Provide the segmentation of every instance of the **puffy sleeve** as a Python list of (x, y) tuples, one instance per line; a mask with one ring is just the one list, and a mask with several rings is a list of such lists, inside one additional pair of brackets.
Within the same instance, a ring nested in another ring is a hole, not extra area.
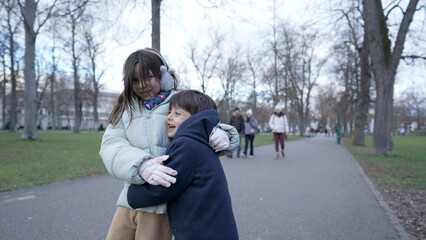
[(194, 175), (194, 158), (192, 154), (188, 154), (188, 152), (196, 151), (196, 149), (190, 149), (189, 145), (181, 142), (172, 143), (172, 145), (168, 154), (171, 158), (164, 164), (178, 171), (177, 181), (168, 188), (159, 185), (157, 186), (147, 184), (141, 185), (130, 185), (127, 195), (128, 204), (135, 209), (159, 204), (173, 201), (181, 195), (192, 182)]
[(258, 121), (253, 117), (252, 118), (252, 127), (256, 129), (257, 130), (258, 125)]
[(228, 134), (230, 143), (229, 142), (229, 147), (225, 150), (218, 153), (218, 156), (224, 156), (231, 153), (238, 147), (239, 143), (239, 136), (238, 132), (234, 126), (229, 125), (221, 123), (220, 123), (216, 126), (219, 128), (223, 130)]
[(121, 180), (136, 184), (142, 184), (146, 182), (138, 175), (137, 170), (143, 160), (153, 158), (153, 156), (139, 148), (132, 146), (125, 133), (125, 128), (123, 123), (121, 120), (115, 127), (110, 124), (107, 128), (102, 139), (100, 151), (100, 155), (108, 172), (114, 177)]
[(269, 127), (273, 130), (274, 128), (273, 124), (274, 122), (274, 115), (271, 115), (271, 116), (268, 123)]
[(284, 115), (284, 130), (287, 134), (289, 131), (289, 126), (288, 121), (286, 115)]

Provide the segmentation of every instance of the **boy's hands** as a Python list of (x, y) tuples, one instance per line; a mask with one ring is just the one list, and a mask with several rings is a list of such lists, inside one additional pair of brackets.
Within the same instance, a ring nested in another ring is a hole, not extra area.
[(211, 147), (217, 152), (219, 152), (225, 150), (229, 147), (229, 137), (227, 133), (221, 129), (216, 127), (214, 127), (210, 135), (209, 142)]
[(166, 166), (162, 165), (162, 162), (168, 159), (170, 157), (168, 155), (164, 155), (156, 158), (143, 161), (141, 165), (138, 170), (138, 174), (147, 182), (152, 185), (161, 185), (165, 187), (170, 187), (172, 183), (176, 183), (176, 178), (172, 176), (177, 176), (177, 171), (173, 169)]

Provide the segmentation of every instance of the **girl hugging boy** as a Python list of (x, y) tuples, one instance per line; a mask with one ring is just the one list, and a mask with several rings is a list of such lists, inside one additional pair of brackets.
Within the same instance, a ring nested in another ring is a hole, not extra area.
[(215, 102), (208, 96), (196, 90), (186, 90), (175, 94), (170, 100), (169, 111), (166, 121), (168, 138), (173, 138), (165, 153), (170, 157), (163, 163), (168, 167), (177, 171), (176, 182), (169, 187), (157, 186), (148, 184), (138, 185), (131, 184), (126, 196), (130, 206), (135, 209), (164, 203), (168, 203), (168, 213), (170, 228), (176, 240), (183, 239), (239, 239), (226, 178), (221, 164), (216, 153), (210, 146), (209, 137), (213, 129), (220, 120)]

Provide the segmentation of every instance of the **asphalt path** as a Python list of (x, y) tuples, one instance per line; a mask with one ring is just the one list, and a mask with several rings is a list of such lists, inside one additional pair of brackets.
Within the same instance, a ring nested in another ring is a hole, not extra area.
[[(286, 143), (286, 157), (275, 160), (274, 145), (263, 146), (255, 149), (254, 158), (234, 158), (222, 157), (221, 161), (226, 172), (239, 233), (241, 240), (274, 240), (287, 239), (291, 240), (370, 239), (405, 239), (386, 210), (380, 203), (357, 165), (342, 146), (336, 144), (336, 138), (316, 137), (312, 139), (303, 139)], [(63, 240), (86, 239), (105, 239), (115, 208), (115, 202), (124, 183), (108, 175), (101, 175), (93, 177), (0, 193), (0, 239), (59, 239)]]

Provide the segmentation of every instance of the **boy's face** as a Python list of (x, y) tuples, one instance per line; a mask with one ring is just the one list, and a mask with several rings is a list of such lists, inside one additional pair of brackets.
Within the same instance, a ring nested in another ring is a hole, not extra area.
[(181, 124), (190, 117), (191, 117), (191, 114), (183, 109), (182, 109), (178, 107), (171, 107), (171, 109), (166, 119), (166, 121), (168, 137), (173, 138)]

